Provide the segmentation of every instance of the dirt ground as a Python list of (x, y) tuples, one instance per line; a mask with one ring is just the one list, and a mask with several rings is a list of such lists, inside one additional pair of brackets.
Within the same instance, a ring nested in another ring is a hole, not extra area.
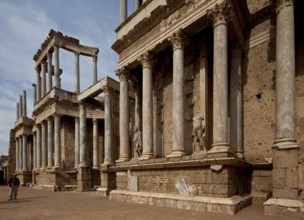
[(95, 192), (55, 192), (35, 190), (27, 187), (20, 187), (18, 195), (18, 200), (14, 201), (8, 201), (8, 194), (9, 190), (8, 186), (0, 186), (0, 219), (7, 220), (19, 220), (23, 219), (36, 220), (52, 220), (56, 219), (73, 220), (94, 220), (98, 219), (109, 220), (120, 219), (129, 220), (142, 220), (140, 219), (155, 220), (169, 219), (180, 220), (184, 219), (191, 220), (201, 219), (208, 220), (228, 219), (239, 220), (274, 220), (293, 219), (280, 216), (267, 216), (263, 215), (263, 207), (258, 205), (251, 206), (242, 210), (234, 216), (229, 216), (225, 215), (183, 210), (170, 208), (165, 208), (139, 204), (133, 204), (114, 201), (96, 195)]

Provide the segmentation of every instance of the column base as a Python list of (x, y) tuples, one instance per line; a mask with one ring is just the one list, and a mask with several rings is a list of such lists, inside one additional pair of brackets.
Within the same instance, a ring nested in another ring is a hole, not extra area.
[(272, 149), (276, 150), (274, 149), (293, 149), (298, 148), (298, 146), (297, 141), (293, 138), (285, 138), (281, 139), (275, 140), (274, 144), (272, 148)]
[(81, 164), (80, 162), (78, 167), (80, 168), (84, 168), (89, 167), (89, 164), (85, 162), (81, 162)]
[(124, 162), (129, 161), (129, 158), (120, 158), (114, 162), (120, 163)]
[(92, 167), (92, 169), (97, 170), (99, 170), (100, 167), (95, 165), (95, 166)]
[(181, 157), (185, 155), (185, 152), (182, 150), (173, 150), (170, 154), (166, 156), (168, 158)]
[(243, 151), (236, 151), (235, 154), (237, 158), (244, 159), (244, 155)]
[(152, 154), (144, 154), (139, 158), (137, 159), (142, 160), (147, 160), (153, 158), (154, 158), (156, 157)]
[(303, 217), (304, 211), (304, 202), (299, 200), (282, 199), (278, 199), (270, 198), (263, 204), (264, 206), (264, 214), (267, 215), (280, 215), (292, 217)]
[(208, 157), (211, 158), (225, 157), (229, 157), (233, 156), (233, 152), (232, 154), (229, 144), (224, 142), (219, 142), (221, 143), (215, 143), (213, 144), (211, 149), (207, 152)]

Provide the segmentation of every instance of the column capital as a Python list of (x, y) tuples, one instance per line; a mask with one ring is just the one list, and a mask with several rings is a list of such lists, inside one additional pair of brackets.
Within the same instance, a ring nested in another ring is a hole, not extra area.
[(124, 67), (121, 68), (117, 70), (116, 71), (116, 75), (119, 77), (120, 81), (128, 81), (129, 76), (130, 74), (130, 70), (128, 68)]
[(106, 85), (104, 86), (103, 87), (103, 91), (106, 96), (112, 95), (111, 94), (113, 90), (110, 86)]
[(79, 56), (80, 55), (80, 51), (73, 51), (75, 55), (75, 56)]
[(294, 4), (294, 0), (271, 0), (271, 4), (274, 5), (276, 12), (277, 13), (278, 13), (284, 8), (288, 6), (292, 6), (293, 8)]
[(154, 63), (155, 63), (155, 60), (153, 56), (150, 52), (147, 52), (143, 54), (138, 58), (139, 63), (140, 61), (141, 63), (143, 68), (152, 68)]
[(40, 69), (37, 65), (35, 68), (37, 74), (40, 74), (41, 68)]
[(50, 60), (52, 59), (52, 54), (49, 50), (47, 53), (47, 59)]
[(227, 0), (220, 4), (216, 4), (214, 8), (212, 9), (207, 10), (207, 17), (211, 20), (213, 27), (215, 27), (220, 24), (225, 24), (231, 19), (233, 14), (232, 9), (230, 3), (229, 4)]
[(182, 29), (179, 29), (177, 32), (173, 33), (173, 35), (167, 39), (171, 42), (173, 49), (174, 50), (178, 49), (182, 49), (189, 43), (189, 39), (188, 38)]
[(93, 118), (93, 124), (96, 125), (98, 124), (98, 119), (97, 118)]
[(233, 44), (231, 50), (232, 48), (231, 52), (232, 58), (240, 58), (242, 55), (243, 49), (243, 45), (241, 43), (237, 42)]
[(63, 115), (59, 113), (54, 112), (56, 113), (54, 113), (51, 115), (55, 118), (56, 117), (61, 117)]
[(74, 117), (75, 122), (79, 122), (80, 118), (79, 120), (79, 117)]
[(45, 120), (47, 120), (47, 123), (51, 123), (54, 119), (51, 117), (49, 117)]

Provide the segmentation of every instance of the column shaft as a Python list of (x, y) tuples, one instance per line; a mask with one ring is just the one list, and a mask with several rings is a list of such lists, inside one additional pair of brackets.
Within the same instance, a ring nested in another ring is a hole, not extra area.
[(79, 119), (77, 116), (75, 119), (75, 168), (78, 168), (79, 164), (80, 156), (79, 151), (80, 153), (80, 136), (79, 138), (80, 132), (79, 123)]
[(55, 85), (57, 88), (61, 88), (60, 75), (60, 66), (59, 51), (59, 46), (55, 45), (54, 48), (54, 52), (55, 68), (54, 72), (55, 78)]
[(27, 147), (28, 149), (27, 142), (27, 135), (23, 135), (22, 137), (23, 141), (23, 156), (22, 154), (23, 158), (23, 171), (28, 171), (28, 151)]
[(53, 73), (52, 60), (52, 53), (50, 52), (48, 52), (47, 57), (48, 69), (47, 67), (48, 75), (48, 90), (49, 92), (52, 88), (52, 77)]
[(55, 159), (54, 163), (55, 163), (54, 167), (57, 168), (61, 167), (61, 130), (60, 119), (60, 115), (55, 114), (54, 117), (54, 151)]
[(47, 126), (45, 121), (44, 120), (41, 124), (42, 132), (42, 145), (41, 143), (42, 149), (42, 161), (41, 168), (44, 169), (46, 168), (47, 164)]
[(37, 134), (36, 136), (37, 140), (36, 142), (37, 144), (37, 162), (36, 160), (37, 164), (37, 169), (41, 168), (41, 127), (38, 123), (37, 126), (37, 132), (36, 130)]
[(98, 169), (99, 167), (99, 154), (98, 137), (98, 121), (97, 119), (93, 119), (93, 167), (94, 169)]
[(113, 153), (112, 144), (112, 120), (111, 113), (112, 115), (111, 104), (111, 91), (109, 87), (104, 87), (104, 95), (105, 93), (104, 99), (105, 97), (104, 104), (104, 116), (105, 136), (104, 140), (105, 146), (105, 153), (104, 164), (112, 164), (113, 162), (113, 158), (112, 151)]
[(32, 84), (33, 88), (33, 106), (34, 108), (37, 101), (37, 91), (36, 84)]
[(125, 21), (127, 18), (127, 0), (120, 0), (120, 21), (121, 23)]
[(79, 93), (80, 91), (80, 79), (79, 64), (79, 52), (75, 52), (75, 93)]
[(97, 74), (97, 55), (93, 55), (92, 59), (93, 57), (93, 84), (97, 83), (97, 77), (98, 79)]
[(16, 156), (15, 154), (16, 158), (16, 171), (20, 170), (19, 169), (19, 141), (18, 137), (15, 138), (16, 144)]
[(33, 165), (33, 169), (34, 171), (37, 167), (37, 147), (36, 136), (36, 132), (33, 132), (33, 159), (32, 163)]
[(16, 122), (19, 118), (19, 103), (17, 103), (16, 106)]
[(44, 97), (46, 93), (46, 62), (44, 61), (42, 61), (41, 66), (41, 76), (42, 74), (41, 81), (42, 79), (41, 88), (41, 97)]
[(47, 168), (52, 168), (54, 165), (53, 155), (54, 149), (53, 150), (54, 142), (54, 129), (53, 122), (52, 118), (48, 118), (47, 123), (47, 128), (48, 136), (47, 134), (48, 144), (47, 149), (48, 149), (47, 153), (48, 159), (48, 163)]
[(24, 116), (23, 112), (24, 114), (23, 107), (23, 97), (21, 94), (19, 97), (19, 111), (20, 117), (23, 117)]
[(23, 116), (27, 117), (27, 103), (26, 92), (27, 91), (23, 90)]
[(40, 74), (40, 70), (37, 66), (36, 69), (36, 74), (37, 72), (36, 79), (36, 88), (37, 96), (36, 94), (37, 100), (38, 101), (39, 101), (41, 97), (41, 81)]
[(87, 158), (88, 158), (87, 151), (88, 151), (87, 146), (87, 131), (86, 114), (86, 106), (85, 106), (82, 104), (80, 104), (80, 162), (79, 167), (88, 167), (88, 163)]
[(23, 161), (23, 139), (21, 135), (19, 138), (19, 170), (22, 171), (23, 169), (23, 164), (24, 166)]

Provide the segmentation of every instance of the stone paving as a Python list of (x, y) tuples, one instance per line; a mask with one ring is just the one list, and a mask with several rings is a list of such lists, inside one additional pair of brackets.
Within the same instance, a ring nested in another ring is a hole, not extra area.
[[(108, 198), (97, 196), (95, 192), (87, 192), (83, 193), (75, 192), (56, 192), (35, 190), (27, 187), (21, 187), (19, 190), (18, 200), (14, 201), (7, 201), (9, 188), (6, 186), (0, 186), (0, 219), (11, 220), (19, 219), (41, 220), (66, 219), (77, 220), (106, 219), (115, 220), (119, 219), (130, 220), (148, 219), (155, 220), (168, 219), (180, 220), (184, 219), (191, 220), (201, 219), (208, 220), (229, 219), (238, 220), (244, 219), (249, 220), (279, 220), (288, 219), (281, 216), (267, 216), (263, 215), (263, 209), (262, 205), (256, 205), (246, 208), (233, 216), (229, 216), (220, 214), (215, 214), (184, 210), (158, 207), (146, 205), (125, 203), (108, 200)], [(297, 218), (287, 218), (292, 220)]]

